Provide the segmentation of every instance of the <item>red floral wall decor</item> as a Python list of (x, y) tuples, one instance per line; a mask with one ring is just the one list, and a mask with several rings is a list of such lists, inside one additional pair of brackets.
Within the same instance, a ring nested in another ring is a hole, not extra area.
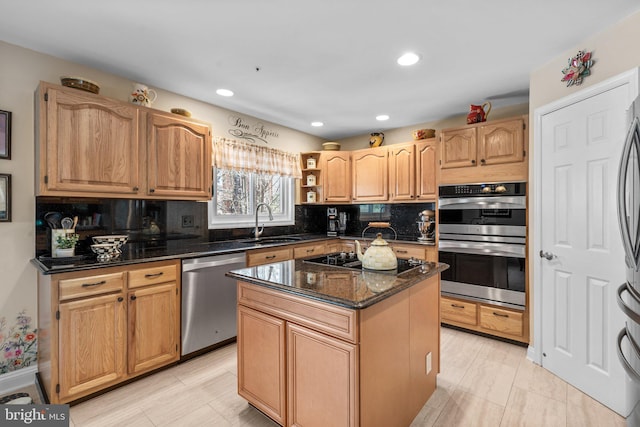
[(586, 52), (581, 49), (576, 56), (569, 59), (568, 62), (568, 66), (562, 70), (564, 77), (560, 80), (567, 83), (567, 87), (574, 85), (580, 85), (582, 82), (584, 77), (590, 75), (590, 69), (594, 62), (591, 58), (592, 56), (592, 52)]

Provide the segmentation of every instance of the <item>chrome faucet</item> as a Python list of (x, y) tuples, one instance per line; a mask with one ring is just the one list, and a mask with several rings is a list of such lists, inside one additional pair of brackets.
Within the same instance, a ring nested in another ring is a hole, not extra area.
[(271, 208), (265, 203), (261, 203), (257, 205), (255, 213), (255, 219), (254, 240), (258, 240), (262, 234), (263, 233), (264, 225), (260, 229), (258, 226), (258, 214), (261, 207), (263, 206), (267, 208), (269, 216), (269, 220), (273, 221), (273, 217)]

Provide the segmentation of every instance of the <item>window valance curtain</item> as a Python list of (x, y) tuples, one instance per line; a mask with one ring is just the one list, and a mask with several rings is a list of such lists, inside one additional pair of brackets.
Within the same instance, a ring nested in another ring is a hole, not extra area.
[(218, 168), (236, 170), (274, 175), (289, 176), (296, 178), (302, 178), (300, 162), (300, 155), (286, 152), (278, 149), (260, 146), (241, 141), (219, 137), (215, 137), (213, 143), (213, 165)]

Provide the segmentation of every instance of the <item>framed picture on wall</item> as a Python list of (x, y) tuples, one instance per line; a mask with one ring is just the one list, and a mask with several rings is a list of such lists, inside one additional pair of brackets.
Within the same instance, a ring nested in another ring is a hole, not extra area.
[(0, 174), (0, 222), (11, 222), (11, 174)]
[(0, 110), (0, 159), (10, 159), (11, 126), (11, 112), (7, 111)]

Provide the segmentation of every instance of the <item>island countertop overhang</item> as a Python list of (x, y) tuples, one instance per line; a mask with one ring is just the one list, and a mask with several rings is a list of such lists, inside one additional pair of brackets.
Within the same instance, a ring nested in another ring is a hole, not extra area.
[(364, 270), (360, 271), (307, 263), (300, 260), (291, 260), (228, 271), (227, 276), (250, 283), (336, 305), (351, 309), (362, 309), (368, 307), (434, 276), (447, 269), (449, 265), (442, 263), (426, 262), (420, 268), (398, 275), (387, 272), (378, 272), (371, 270)]

